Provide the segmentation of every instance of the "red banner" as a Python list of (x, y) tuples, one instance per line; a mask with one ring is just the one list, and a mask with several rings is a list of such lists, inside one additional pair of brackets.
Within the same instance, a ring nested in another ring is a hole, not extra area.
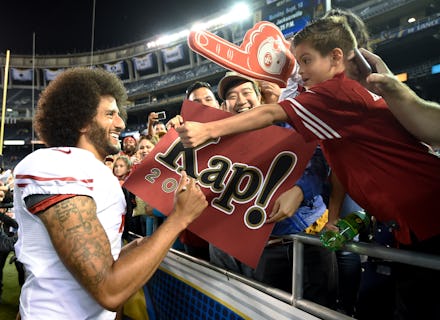
[[(200, 217), (189, 226), (189, 230), (255, 269), (274, 224), (265, 224), (266, 214), (271, 212), (275, 200), (285, 191), (291, 188), (300, 177), (313, 153), (317, 143), (305, 143), (301, 136), (294, 131), (277, 126), (272, 126), (267, 128), (246, 133), (219, 138), (192, 149), (184, 149), (178, 134), (172, 129), (163, 137), (153, 150), (131, 175), (124, 184), (127, 189), (166, 215), (172, 211), (174, 193), (180, 179), (179, 171), (184, 170), (191, 176), (197, 179), (210, 204)], [(185, 100), (182, 109), (182, 115), (185, 120), (207, 122), (231, 116), (230, 113)]]

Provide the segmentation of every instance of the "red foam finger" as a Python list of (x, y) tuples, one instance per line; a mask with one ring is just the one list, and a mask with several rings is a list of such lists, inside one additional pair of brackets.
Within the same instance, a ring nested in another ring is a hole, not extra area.
[(284, 37), (279, 28), (275, 24), (265, 21), (257, 23), (252, 29), (247, 31), (243, 40), (242, 44), (238, 46), (208, 31), (191, 31), (188, 37), (188, 44), (192, 50), (227, 69), (232, 70), (255, 79), (264, 80), (278, 84), (281, 87), (286, 87), (287, 81), (293, 70), (296, 62), (294, 57), (290, 50), (290, 44)]

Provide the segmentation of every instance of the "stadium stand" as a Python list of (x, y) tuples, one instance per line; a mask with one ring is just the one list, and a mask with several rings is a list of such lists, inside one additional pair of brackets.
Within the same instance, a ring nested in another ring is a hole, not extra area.
[[(209, 82), (215, 86), (226, 70), (189, 50), (184, 37), (160, 46), (150, 46), (149, 39), (115, 48), (95, 52), (93, 56), (93, 65), (106, 69), (119, 75), (126, 86), (131, 103), (128, 107), (128, 130), (138, 130), (145, 126), (149, 112), (165, 110), (169, 119), (179, 113), (185, 89), (192, 82), (198, 80)], [(424, 98), (440, 102), (440, 93), (438, 89), (440, 82), (440, 44), (440, 4), (436, 1), (420, 0), (366, 1), (344, 0), (333, 0), (332, 7), (349, 9), (360, 16), (366, 23), (373, 39), (374, 49), (387, 63), (395, 74), (405, 74), (408, 85)], [(8, 86), (4, 140), (16, 140), (17, 136), (14, 125), (19, 124), (27, 128), (28, 137), (24, 137), (25, 145), (18, 148), (30, 151), (36, 146), (32, 145), (32, 122), (33, 108), (41, 91), (58, 73), (69, 67), (90, 65), (90, 53), (68, 53), (64, 56), (35, 56), (35, 69), (32, 69), (32, 58), (28, 56), (11, 56), (11, 71)], [(265, 5), (256, 0), (253, 4), (253, 17), (235, 24), (215, 27), (211, 31), (232, 42), (239, 44), (245, 32), (256, 22), (265, 18)], [(5, 65), (5, 56), (1, 55), (0, 64)], [(30, 82), (32, 74), (36, 75), (34, 83)], [(7, 157), (12, 148), (6, 148), (5, 152)], [(415, 22), (407, 22), (410, 17), (416, 18)], [(3, 89), (4, 67), (1, 71)]]

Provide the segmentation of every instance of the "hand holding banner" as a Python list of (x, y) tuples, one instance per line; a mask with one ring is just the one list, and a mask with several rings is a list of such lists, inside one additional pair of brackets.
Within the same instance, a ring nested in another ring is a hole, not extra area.
[[(273, 228), (273, 224), (265, 224), (266, 214), (271, 212), (274, 201), (282, 193), (293, 186), (301, 175), (315, 148), (317, 143), (305, 143), (301, 136), (291, 130), (275, 126), (246, 133), (224, 137), (206, 143), (194, 149), (185, 149), (181, 143), (177, 133), (172, 129), (163, 137), (153, 150), (125, 182), (124, 186), (155, 208), (167, 215), (172, 211), (174, 191), (177, 187), (181, 170), (185, 170), (189, 175), (197, 179), (210, 204), (200, 217), (193, 222), (188, 229), (251, 267), (256, 267), (262, 251)], [(231, 116), (232, 114), (185, 100), (182, 109), (182, 115), (185, 120), (207, 122)]]

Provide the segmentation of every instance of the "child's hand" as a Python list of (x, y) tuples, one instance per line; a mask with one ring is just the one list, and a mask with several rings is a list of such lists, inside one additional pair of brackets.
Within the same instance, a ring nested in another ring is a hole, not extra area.
[(209, 128), (204, 123), (194, 122), (189, 121), (178, 127), (177, 126), (176, 130), (179, 134), (182, 143), (185, 148), (190, 148), (198, 146), (211, 138), (209, 132)]

